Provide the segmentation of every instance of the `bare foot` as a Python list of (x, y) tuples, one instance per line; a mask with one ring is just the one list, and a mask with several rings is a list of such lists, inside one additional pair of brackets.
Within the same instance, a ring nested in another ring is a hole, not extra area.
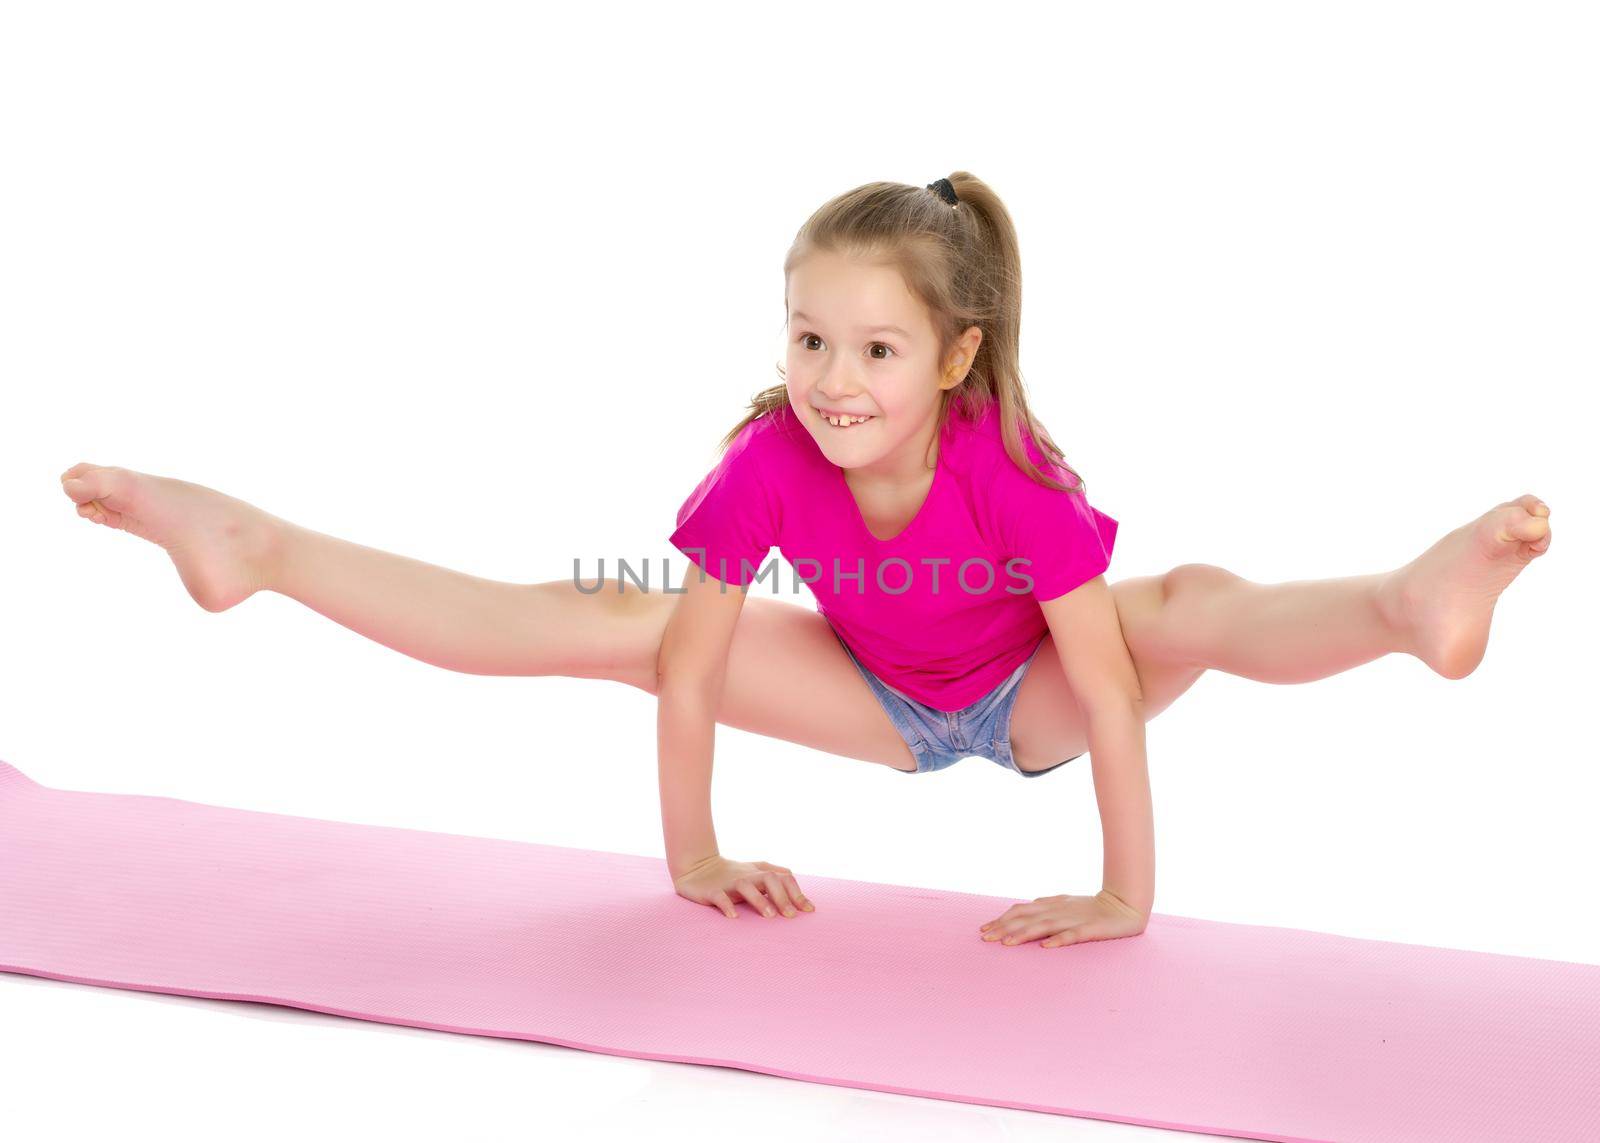
[(1474, 671), (1486, 649), (1493, 609), (1500, 594), (1529, 563), (1547, 550), (1552, 536), (1548, 506), (1530, 493), (1496, 506), (1474, 520), (1447, 534), (1421, 555), (1392, 574), (1382, 590), (1381, 603), (1391, 622), (1408, 637), (1410, 652), (1446, 678), (1459, 679)]
[(167, 550), (187, 590), (200, 606), (211, 612), (224, 611), (265, 587), (282, 535), (283, 521), (250, 504), (201, 485), (116, 467), (97, 466), (84, 462), (70, 468), (60, 476), (64, 493), (76, 503), (80, 517), (139, 536)]

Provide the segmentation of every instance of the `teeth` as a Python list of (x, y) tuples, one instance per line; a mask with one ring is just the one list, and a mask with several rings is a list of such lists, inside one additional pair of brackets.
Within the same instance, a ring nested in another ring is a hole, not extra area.
[(870, 419), (870, 416), (844, 417), (833, 417), (823, 413), (822, 415), (828, 422), (836, 427), (844, 427), (848, 425), (858, 424)]

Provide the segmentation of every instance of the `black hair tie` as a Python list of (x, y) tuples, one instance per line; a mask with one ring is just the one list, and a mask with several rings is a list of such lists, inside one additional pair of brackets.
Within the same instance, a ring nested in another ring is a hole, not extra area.
[(940, 178), (934, 182), (926, 185), (926, 189), (935, 190), (945, 202), (953, 206), (957, 204), (959, 200), (951, 182), (946, 178)]

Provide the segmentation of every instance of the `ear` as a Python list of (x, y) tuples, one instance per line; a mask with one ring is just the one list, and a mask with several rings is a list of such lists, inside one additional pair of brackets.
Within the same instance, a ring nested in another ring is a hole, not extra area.
[(973, 325), (963, 332), (958, 339), (946, 372), (951, 381), (951, 387), (964, 379), (974, 360), (983, 336), (980, 327)]

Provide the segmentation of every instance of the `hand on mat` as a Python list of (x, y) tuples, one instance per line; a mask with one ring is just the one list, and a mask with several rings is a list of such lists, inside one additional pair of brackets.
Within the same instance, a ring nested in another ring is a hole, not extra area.
[(1007, 945), (1025, 943), (1043, 936), (1042, 948), (1137, 935), (1145, 930), (1149, 915), (1129, 905), (1107, 890), (1093, 896), (1055, 895), (1013, 905), (999, 917), (980, 926), (983, 940), (1000, 940)]
[[(766, 917), (774, 917), (780, 911), (787, 917), (797, 916), (796, 909), (815, 911), (813, 906), (801, 891), (791, 871), (784, 867), (765, 862), (738, 862), (714, 854), (674, 877), (674, 885), (678, 894), (690, 900), (720, 908), (729, 918), (737, 919), (737, 908), (728, 890), (736, 891)], [(770, 903), (763, 893), (763, 889), (772, 897)]]

